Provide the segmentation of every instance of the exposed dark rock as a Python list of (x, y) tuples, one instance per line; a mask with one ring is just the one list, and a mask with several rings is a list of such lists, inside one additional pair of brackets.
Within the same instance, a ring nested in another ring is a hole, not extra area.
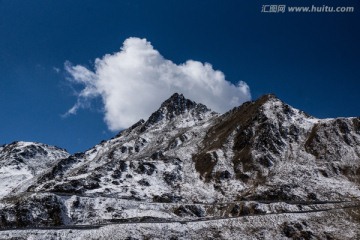
[(137, 167), (136, 172), (139, 174), (143, 174), (152, 175), (156, 169), (156, 166), (154, 164), (147, 162), (139, 162), (138, 169)]
[(318, 200), (318, 199), (315, 193), (309, 193), (308, 195), (308, 199), (314, 201)]
[(205, 216), (205, 212), (203, 208), (199, 206), (195, 205), (181, 205), (181, 206), (174, 210), (174, 213), (179, 216), (183, 217), (188, 216), (192, 216), (201, 217)]
[(168, 185), (175, 186), (176, 183), (182, 180), (182, 176), (181, 176), (180, 172), (175, 170), (176, 171), (169, 172), (165, 172), (164, 175), (164, 180)]
[(143, 186), (150, 186), (150, 184), (146, 179), (142, 179), (138, 181), (139, 184)]
[(208, 153), (201, 153), (192, 157), (195, 162), (195, 167), (198, 172), (204, 177), (206, 181), (209, 181), (214, 168), (217, 162), (217, 159), (215, 154), (213, 152), (212, 154)]
[(173, 195), (175, 194), (166, 193), (159, 196), (154, 196), (153, 200), (155, 201), (153, 202), (168, 203), (173, 203), (178, 202), (182, 200), (182, 197), (181, 196)]
[(117, 179), (121, 178), (122, 174), (121, 171), (117, 170), (114, 170), (113, 175), (112, 173), (111, 177)]
[(311, 231), (305, 230), (301, 223), (290, 223), (286, 222), (282, 224), (282, 231), (285, 236), (289, 238), (296, 239), (310, 240), (311, 239), (317, 239)]
[(59, 226), (64, 224), (62, 216), (63, 208), (61, 203), (56, 196), (52, 195), (44, 195), (40, 196), (32, 196), (29, 198), (23, 199), (19, 199), (15, 204), (13, 208), (2, 209), (0, 212), (0, 228), (21, 228), (25, 227), (46, 226)]
[(291, 193), (291, 189), (296, 187), (298, 186), (286, 185), (280, 185), (282, 186), (277, 186), (258, 194), (253, 195), (248, 199), (259, 201), (297, 201), (301, 200), (301, 198)]
[(154, 152), (151, 156), (151, 159), (156, 160), (164, 158), (164, 156), (162, 152), (163, 151), (158, 151)]
[(241, 206), (237, 204), (235, 204), (231, 211), (231, 214), (234, 216), (239, 216), (241, 208)]
[(127, 149), (127, 147), (126, 146), (122, 146), (121, 149), (121, 153), (125, 153)]

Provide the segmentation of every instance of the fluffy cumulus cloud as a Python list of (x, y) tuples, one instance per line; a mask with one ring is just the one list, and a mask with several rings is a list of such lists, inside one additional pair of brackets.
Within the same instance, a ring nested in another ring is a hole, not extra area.
[(70, 80), (74, 83), (80, 84), (84, 87), (78, 94), (77, 103), (69, 110), (67, 114), (75, 114), (79, 108), (87, 107), (93, 98), (101, 97), (104, 105), (105, 120), (110, 130), (119, 130), (129, 126), (142, 118), (146, 119), (149, 115), (159, 107), (161, 103), (168, 98), (175, 92), (182, 93), (186, 97), (192, 100), (206, 105), (213, 110), (222, 113), (234, 107), (251, 98), (248, 85), (241, 81), (235, 85), (227, 81), (223, 73), (218, 70), (214, 70), (211, 64), (190, 60), (178, 65), (166, 59), (145, 39), (131, 37), (125, 40), (120, 51), (113, 54), (109, 54), (95, 60), (94, 70), (90, 70), (84, 66), (65, 63), (65, 69), (70, 75)]

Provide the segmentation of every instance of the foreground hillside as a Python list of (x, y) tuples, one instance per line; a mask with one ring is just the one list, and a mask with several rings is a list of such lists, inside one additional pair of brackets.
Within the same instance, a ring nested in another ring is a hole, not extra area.
[(174, 94), (147, 120), (141, 120), (112, 139), (105, 141), (85, 152), (71, 155), (61, 149), (42, 144), (18, 142), (0, 147), (0, 175), (2, 190), (0, 196), (0, 238), (73, 239), (123, 239), (128, 238), (189, 239), (208, 238), (221, 239), (353, 239), (360, 238), (360, 206), (358, 201), (360, 196), (360, 118), (317, 119), (284, 103), (272, 95), (266, 95), (255, 101), (246, 103), (222, 115), (213, 112), (205, 106), (186, 99), (182, 94)]

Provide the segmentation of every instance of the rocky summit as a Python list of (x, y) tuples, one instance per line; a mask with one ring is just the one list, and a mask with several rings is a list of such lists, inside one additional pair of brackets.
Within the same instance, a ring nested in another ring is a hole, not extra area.
[(176, 93), (167, 100), (146, 120), (141, 120), (108, 141), (104, 141), (83, 153), (69, 154), (63, 149), (39, 143), (17, 142), (0, 146), (0, 239), (343, 239), (360, 239), (360, 117), (318, 119), (292, 107), (272, 95), (266, 95), (254, 101), (247, 102), (221, 115), (210, 110), (204, 105), (187, 99), (181, 94)]

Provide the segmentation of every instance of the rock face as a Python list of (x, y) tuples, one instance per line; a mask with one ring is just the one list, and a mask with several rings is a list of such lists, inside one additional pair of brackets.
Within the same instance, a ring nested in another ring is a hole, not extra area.
[[(86, 152), (70, 155), (61, 149), (41, 144), (17, 142), (0, 147), (0, 175), (2, 187), (0, 209), (0, 229), (32, 227), (27, 234), (53, 230), (41, 230), (33, 227), (59, 226), (63, 228), (98, 227), (109, 224), (122, 224), (125, 229), (135, 231), (140, 239), (149, 234), (155, 238), (169, 239), (173, 235), (183, 239), (208, 236), (214, 238), (236, 238), (240, 232), (246, 238), (336, 239), (340, 237), (346, 239), (360, 237), (359, 227), (360, 211), (357, 200), (360, 196), (360, 118), (317, 119), (284, 103), (273, 95), (266, 95), (255, 101), (245, 103), (222, 115), (213, 112), (205, 106), (187, 99), (181, 94), (176, 93), (163, 103), (159, 109), (151, 115), (147, 121), (141, 120), (112, 139), (104, 141)], [(70, 239), (76, 236), (97, 236), (102, 231), (109, 235), (119, 231), (108, 226), (95, 230), (78, 230), (80, 235), (65, 234), (59, 239)], [(332, 230), (319, 223), (321, 218), (332, 219)], [(157, 223), (161, 229), (171, 229), (170, 235), (157, 235)], [(22, 237), (11, 231), (4, 231), (9, 237)], [(144, 229), (141, 221), (154, 224)], [(178, 223), (188, 235), (181, 235)], [(347, 228), (345, 235), (337, 230)], [(238, 225), (242, 218), (247, 220)]]

